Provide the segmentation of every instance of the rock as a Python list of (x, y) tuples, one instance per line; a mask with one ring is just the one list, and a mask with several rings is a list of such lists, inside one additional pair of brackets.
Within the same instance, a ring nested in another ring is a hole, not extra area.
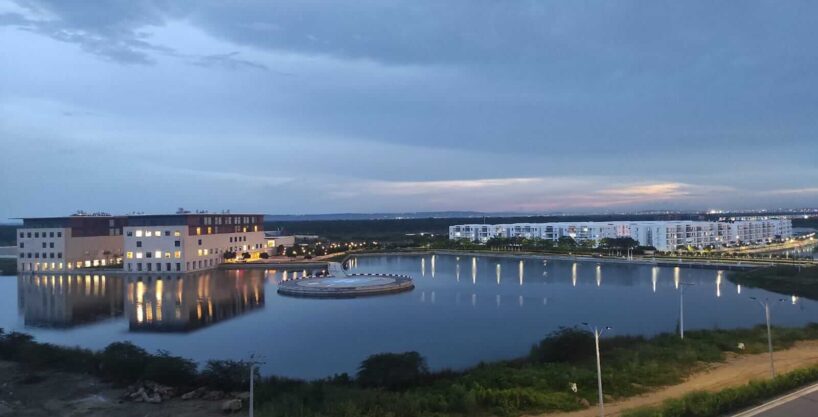
[(213, 390), (215, 391), (208, 391), (201, 397), (205, 400), (215, 401), (216, 400), (220, 400), (224, 399), (225, 395), (225, 393), (221, 391), (217, 391)]
[(242, 399), (231, 399), (222, 402), (221, 407), (222, 411), (228, 413), (239, 412), (242, 408)]
[(587, 399), (583, 398), (582, 397), (579, 401), (580, 405), (581, 405), (586, 408), (590, 407), (590, 403)]
[(146, 394), (145, 402), (149, 403), (158, 404), (162, 402), (162, 398), (160, 394), (158, 393), (153, 393), (153, 395), (147, 396)]
[(12, 414), (14, 410), (9, 405), (4, 402), (0, 401), (0, 416), (12, 415)]
[(250, 397), (250, 393), (248, 392), (235, 392), (231, 395), (235, 398), (247, 401)]

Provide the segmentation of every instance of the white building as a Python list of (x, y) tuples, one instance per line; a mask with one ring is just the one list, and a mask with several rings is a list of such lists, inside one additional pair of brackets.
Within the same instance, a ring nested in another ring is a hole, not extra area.
[(263, 228), (263, 215), (255, 214), (214, 214), (186, 213), (170, 215), (149, 215), (129, 216), (124, 231), (125, 272), (182, 272), (199, 271), (214, 268), (224, 261), (224, 252), (233, 252), (241, 259), (243, 253), (249, 253), (252, 259), (267, 250)]
[(744, 244), (756, 244), (769, 242), (778, 239), (786, 239), (792, 237), (792, 227), (790, 219), (759, 219), (728, 222), (694, 221), (622, 221), (600, 222), (564, 222), (497, 224), (492, 225), (480, 224), (453, 225), (449, 227), (449, 238), (453, 240), (466, 239), (473, 241), (484, 242), (493, 237), (512, 238), (534, 238), (555, 241), (562, 237), (570, 237), (579, 242), (593, 241), (595, 245), (606, 238), (630, 237), (645, 246), (653, 246), (662, 251), (674, 250), (681, 246), (697, 248), (719, 248)]
[(123, 252), (122, 228), (125, 222), (125, 217), (86, 215), (44, 218), (24, 218), (22, 227), (17, 229), (18, 272), (59, 271), (110, 265), (121, 261)]

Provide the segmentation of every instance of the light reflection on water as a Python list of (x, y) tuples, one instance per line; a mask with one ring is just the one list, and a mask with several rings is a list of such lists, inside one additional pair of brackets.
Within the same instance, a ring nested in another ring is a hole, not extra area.
[[(375, 352), (416, 350), (427, 357), (432, 368), (472, 366), (480, 361), (525, 355), (531, 345), (550, 331), (582, 322), (602, 322), (615, 328), (615, 334), (651, 334), (676, 331), (680, 282), (696, 284), (685, 289), (686, 329), (745, 327), (762, 322), (763, 317), (749, 297), (780, 297), (764, 291), (734, 286), (721, 271), (655, 267), (640, 265), (482, 257), (433, 256), (362, 256), (349, 263), (353, 271), (409, 274), (415, 277), (415, 291), (387, 296), (338, 300), (323, 300), (283, 297), (276, 294), (276, 283), (316, 271), (217, 271), (180, 275), (120, 276), (106, 275), (37, 275), (0, 278), (0, 328), (30, 332), (39, 340), (61, 344), (100, 348), (116, 340), (130, 340), (152, 351), (161, 349), (202, 362), (212, 358), (243, 359), (253, 352), (263, 354), (267, 362), (264, 372), (297, 377), (322, 377), (338, 372), (353, 372), (361, 360)], [(799, 325), (818, 320), (815, 301), (793, 298), (796, 302), (780, 306), (773, 314), (774, 325)], [(462, 272), (472, 279), (459, 279)]]

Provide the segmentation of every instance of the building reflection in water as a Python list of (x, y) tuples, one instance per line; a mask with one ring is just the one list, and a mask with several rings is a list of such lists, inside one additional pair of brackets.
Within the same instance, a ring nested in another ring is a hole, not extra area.
[(25, 326), (66, 328), (95, 322), (122, 315), (123, 311), (123, 301), (122, 297), (123, 283), (121, 278), (111, 276), (90, 274), (30, 275), (17, 275), (18, 307), (23, 318)]
[(247, 313), (264, 305), (264, 295), (263, 276), (245, 271), (207, 271), (203, 272), (178, 275), (151, 275), (126, 277), (126, 293), (125, 302), (130, 331), (183, 332), (195, 330)]

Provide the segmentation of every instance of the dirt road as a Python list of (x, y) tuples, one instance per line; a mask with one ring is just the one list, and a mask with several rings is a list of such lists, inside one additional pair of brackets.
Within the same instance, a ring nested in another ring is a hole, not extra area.
[[(753, 379), (762, 379), (769, 378), (769, 356), (766, 354), (734, 355), (728, 358), (726, 362), (713, 364), (706, 370), (693, 375), (684, 382), (680, 384), (659, 389), (651, 393), (605, 404), (605, 416), (618, 416), (625, 410), (646, 405), (656, 405), (667, 399), (682, 396), (687, 393), (697, 390), (716, 391), (733, 386), (742, 385)], [(801, 367), (818, 364), (818, 341), (797, 342), (791, 349), (774, 352), (776, 372), (785, 373)], [(595, 405), (588, 409), (569, 413), (553, 413), (541, 415), (545, 417), (593, 417), (598, 416), (598, 409)]]

